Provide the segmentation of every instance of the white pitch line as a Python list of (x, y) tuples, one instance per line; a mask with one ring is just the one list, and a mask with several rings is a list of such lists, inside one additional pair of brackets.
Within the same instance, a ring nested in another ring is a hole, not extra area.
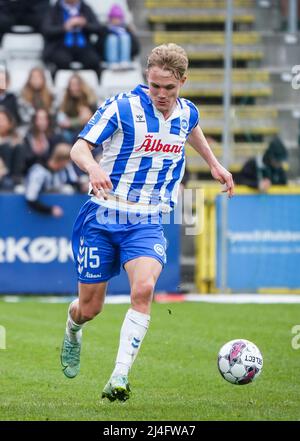
[[(264, 294), (228, 294), (224, 295), (220, 294), (188, 294), (184, 295), (179, 295), (183, 302), (199, 302), (214, 303), (237, 304), (300, 304), (300, 295), (295, 294), (295, 295), (288, 294), (284, 295)], [(7, 295), (0, 297), (0, 300), (11, 303), (34, 301), (42, 303), (69, 303), (77, 297), (73, 296), (23, 296)], [(107, 295), (105, 301), (106, 304), (130, 304), (130, 295)], [(154, 298), (156, 303), (173, 303), (173, 299), (168, 300), (166, 292), (162, 301), (160, 301), (159, 296)], [(174, 299), (174, 294), (171, 295)]]

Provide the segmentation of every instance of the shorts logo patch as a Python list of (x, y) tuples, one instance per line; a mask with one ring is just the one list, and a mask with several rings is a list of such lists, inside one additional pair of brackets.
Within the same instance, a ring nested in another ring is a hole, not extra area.
[(155, 244), (154, 246), (154, 250), (158, 255), (163, 256), (165, 255), (165, 251), (164, 247), (160, 244)]

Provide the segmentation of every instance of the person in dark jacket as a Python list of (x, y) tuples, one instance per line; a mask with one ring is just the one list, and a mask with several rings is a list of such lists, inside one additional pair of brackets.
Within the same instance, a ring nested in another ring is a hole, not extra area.
[(24, 174), (26, 174), (29, 168), (36, 163), (45, 164), (49, 158), (56, 145), (64, 141), (63, 136), (55, 131), (51, 119), (50, 113), (45, 108), (39, 108), (32, 117), (30, 126), (24, 138), (23, 143), (24, 165)]
[(58, 0), (56, 4), (50, 8), (48, 13), (43, 23), (43, 34), (45, 41), (45, 47), (43, 53), (43, 62), (54, 65), (51, 70), (53, 74), (59, 69), (69, 69), (70, 65), (73, 61), (80, 62), (83, 69), (92, 69), (100, 76), (100, 55), (91, 43), (90, 38), (91, 34), (98, 35), (101, 31), (101, 25), (90, 7), (81, 0)]
[(249, 186), (249, 187), (258, 189), (261, 191), (267, 191), (271, 185), (287, 185), (287, 178), (286, 173), (283, 167), (283, 162), (287, 160), (288, 154), (287, 150), (282, 141), (277, 135), (271, 141), (267, 149), (262, 157), (258, 156), (250, 159), (246, 162), (239, 173), (235, 177), (236, 184), (245, 185)]
[(0, 189), (11, 190), (22, 181), (22, 173), (24, 166), (24, 162), (23, 151), (20, 138), (16, 130), (16, 125), (13, 117), (6, 108), (0, 108), (0, 168), (2, 171), (0, 181)]
[(49, 0), (0, 0), (0, 43), (2, 38), (5, 33), (12, 32), (12, 27), (16, 25), (25, 25), (29, 26), (36, 32), (41, 32), (41, 23), (44, 17), (49, 6)]

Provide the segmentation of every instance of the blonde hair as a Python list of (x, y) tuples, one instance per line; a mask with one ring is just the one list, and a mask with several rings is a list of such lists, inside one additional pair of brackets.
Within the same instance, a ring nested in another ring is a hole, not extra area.
[(186, 73), (188, 68), (188, 58), (185, 50), (181, 47), (173, 43), (169, 43), (167, 44), (163, 44), (152, 49), (147, 61), (147, 66), (148, 70), (152, 67), (156, 66), (161, 68), (165, 70), (171, 71), (176, 79), (182, 79)]

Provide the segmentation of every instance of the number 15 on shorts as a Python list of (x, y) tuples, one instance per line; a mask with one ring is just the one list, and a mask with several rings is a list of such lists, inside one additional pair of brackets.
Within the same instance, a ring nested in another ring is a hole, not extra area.
[(98, 254), (98, 248), (96, 247), (82, 247), (82, 245), (79, 249), (79, 253), (77, 258), (78, 264), (78, 268), (80, 273), (82, 272), (83, 268), (99, 268), (100, 264), (100, 258)]

